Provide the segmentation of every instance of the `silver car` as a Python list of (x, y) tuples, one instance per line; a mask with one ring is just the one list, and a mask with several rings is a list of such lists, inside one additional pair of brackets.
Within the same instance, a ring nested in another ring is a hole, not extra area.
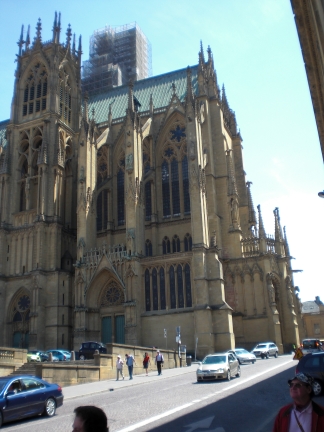
[(237, 358), (239, 362), (239, 364), (247, 363), (251, 363), (254, 364), (256, 360), (256, 356), (248, 351), (242, 348), (235, 348), (235, 350), (231, 351), (233, 350), (228, 351), (234, 353)]
[(206, 380), (225, 379), (230, 380), (233, 376), (240, 377), (241, 373), (240, 366), (238, 361), (233, 354), (228, 352), (226, 353), (218, 353), (207, 355), (199, 365), (196, 372), (197, 378), (197, 382)]
[(261, 357), (262, 359), (266, 358), (267, 360), (270, 356), (274, 356), (276, 359), (278, 356), (278, 348), (275, 343), (270, 342), (267, 342), (263, 343), (259, 343), (252, 351), (253, 354), (257, 357)]

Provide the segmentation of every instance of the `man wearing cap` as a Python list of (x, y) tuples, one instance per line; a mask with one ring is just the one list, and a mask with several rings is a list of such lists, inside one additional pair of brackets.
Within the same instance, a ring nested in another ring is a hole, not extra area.
[(324, 408), (312, 401), (313, 393), (313, 379), (309, 374), (298, 373), (291, 379), (287, 381), (290, 389), (290, 395), (293, 401), (294, 402), (281, 408), (275, 420), (273, 432), (319, 432), (324, 431)]
[(124, 363), (122, 359), (121, 361), (121, 356), (119, 355), (118, 354), (116, 364), (117, 376), (117, 380), (119, 380), (119, 375), (120, 373), (122, 378), (124, 381), (123, 369), (123, 365)]
[(157, 350), (157, 353), (155, 359), (155, 364), (157, 365), (158, 375), (162, 375), (162, 370), (161, 368), (164, 361), (163, 355), (161, 354), (159, 350)]

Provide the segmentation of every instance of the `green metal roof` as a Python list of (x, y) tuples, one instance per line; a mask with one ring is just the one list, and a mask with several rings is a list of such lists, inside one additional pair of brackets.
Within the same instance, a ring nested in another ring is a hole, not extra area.
[(5, 137), (6, 129), (7, 125), (8, 125), (10, 120), (9, 119), (1, 122), (0, 123), (0, 146), (6, 147), (7, 141)]
[[(158, 109), (169, 105), (173, 92), (172, 85), (174, 82), (176, 89), (176, 93), (182, 103), (185, 98), (187, 86), (187, 68), (183, 69), (164, 74), (134, 82), (134, 87), (133, 89), (134, 95), (140, 103), (139, 112), (148, 111), (150, 106), (150, 97), (152, 93), (154, 109)], [(128, 106), (128, 85), (123, 85), (112, 89), (106, 92), (89, 97), (88, 109), (90, 114), (95, 108), (95, 119), (96, 123), (101, 123), (108, 120), (109, 105), (111, 104), (112, 114), (113, 119), (124, 117)], [(198, 89), (197, 76), (198, 65), (191, 67), (192, 77), (192, 84), (193, 90), (196, 94)]]

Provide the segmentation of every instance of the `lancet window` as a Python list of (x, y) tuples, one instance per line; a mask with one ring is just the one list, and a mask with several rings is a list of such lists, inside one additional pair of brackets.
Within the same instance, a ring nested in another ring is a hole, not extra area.
[(125, 195), (124, 188), (125, 166), (125, 156), (123, 153), (120, 158), (119, 157), (117, 172), (117, 214), (118, 226), (126, 224), (125, 223)]
[(151, 187), (152, 185), (150, 181), (148, 181), (145, 185), (145, 219), (146, 221), (150, 221), (151, 220), (152, 210), (152, 189)]
[(97, 231), (107, 230), (108, 218), (108, 189), (103, 189), (99, 194), (97, 200)]
[(187, 251), (191, 251), (192, 249), (192, 238), (190, 234), (188, 233), (187, 233), (184, 238), (184, 250)]
[(163, 238), (162, 245), (163, 254), (167, 254), (171, 252), (170, 247), (170, 241), (168, 237), (166, 236)]
[(187, 148), (185, 128), (181, 122), (177, 120), (171, 127), (163, 147), (162, 154), (161, 174), (162, 186), (162, 196), (163, 218), (178, 217), (181, 213), (190, 214), (189, 176), (188, 169)]
[[(192, 306), (190, 264), (177, 264), (170, 266), (168, 279), (166, 281), (164, 267), (159, 268), (153, 268), (152, 270), (146, 269), (144, 274), (145, 284), (145, 299), (146, 311), (157, 310), (165, 310), (167, 306), (171, 309), (180, 309)], [(167, 296), (167, 290), (169, 294)]]
[(145, 248), (146, 256), (152, 256), (152, 243), (148, 238), (145, 243)]
[(172, 240), (172, 251), (173, 253), (180, 252), (180, 240), (178, 236), (176, 235), (175, 235)]
[(31, 68), (28, 74), (25, 85), (23, 95), (23, 103), (22, 112), (23, 116), (31, 115), (46, 110), (47, 86), (47, 71), (45, 65), (39, 62)]

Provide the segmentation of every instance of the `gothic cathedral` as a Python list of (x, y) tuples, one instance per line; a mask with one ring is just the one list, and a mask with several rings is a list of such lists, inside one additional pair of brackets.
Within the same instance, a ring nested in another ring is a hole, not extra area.
[(180, 326), (182, 343), (192, 352), (197, 348), (198, 356), (239, 346), (251, 348), (258, 342), (272, 340), (285, 352), (298, 343), (303, 334), (300, 301), (294, 288), (290, 254), (285, 231), (281, 226), (278, 208), (274, 210), (275, 232), (273, 236), (265, 234), (260, 205), (256, 216), (251, 191), (251, 182), (246, 181), (242, 155), (242, 139), (224, 90), (219, 90), (211, 49), (207, 50), (207, 60), (201, 44), (198, 65), (118, 86), (97, 94), (81, 93), (81, 37), (77, 43), (69, 25), (65, 41), (61, 43), (61, 20), (55, 15), (52, 40), (43, 44), (40, 19), (33, 42), (21, 32), (10, 120), (0, 122), (0, 345), (42, 349), (61, 348), (78, 350), (80, 343), (89, 340), (133, 345), (175, 348), (175, 329)]

